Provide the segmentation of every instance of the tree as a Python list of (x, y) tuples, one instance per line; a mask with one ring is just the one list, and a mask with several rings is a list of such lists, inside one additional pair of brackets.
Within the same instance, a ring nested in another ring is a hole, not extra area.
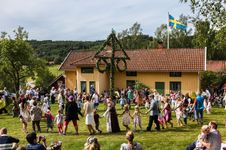
[(207, 21), (198, 21), (196, 22), (195, 23), (195, 30), (194, 35), (192, 41), (193, 46), (196, 48), (202, 48), (207, 47), (208, 51), (207, 52), (207, 57), (209, 60), (214, 58), (213, 57), (213, 56), (215, 49), (214, 50), (211, 43), (213, 42), (213, 41), (215, 37), (215, 30), (211, 29), (210, 27), (210, 23)]
[(224, 69), (217, 72), (207, 71), (202, 72), (201, 75), (201, 88), (204, 89), (208, 88), (217, 89), (220, 87), (221, 88), (224, 83), (225, 85), (226, 81), (226, 69)]
[(142, 33), (142, 29), (140, 24), (136, 22), (137, 23), (134, 23), (132, 27), (128, 29), (123, 30), (122, 32), (117, 34), (118, 39), (119, 39), (122, 44), (125, 50), (126, 49), (137, 49), (148, 48), (149, 43), (152, 38), (147, 35), (145, 35)]
[(211, 44), (211, 48), (212, 46), (214, 50), (215, 50), (213, 54), (213, 58), (220, 60), (225, 60), (226, 58), (226, 26), (224, 27), (220, 30), (216, 32), (215, 37), (212, 43)]
[(6, 34), (7, 35), (6, 33), (2, 34), (0, 41), (0, 74), (6, 75), (5, 79), (7, 79), (7, 83), (6, 81), (1, 81), (2, 85), (6, 85), (9, 80), (13, 86), (13, 90), (14, 92), (18, 92), (21, 83), (25, 82), (25, 80), (29, 77), (35, 77), (36, 74), (35, 69), (36, 68), (41, 64), (40, 60), (36, 58), (35, 52), (31, 45), (27, 42), (28, 37), (28, 33), (25, 31), (23, 27), (18, 27), (18, 29), (14, 30), (15, 37), (13, 40), (9, 35), (7, 38)]
[(217, 76), (215, 72), (209, 71), (205, 71), (201, 73), (201, 88), (204, 89), (205, 89), (211, 86), (212, 87), (214, 87), (216, 83), (216, 80)]
[(54, 76), (49, 70), (46, 66), (45, 63), (46, 65), (46, 61), (43, 60), (39, 58), (39, 60), (38, 58), (39, 64), (35, 69), (36, 74), (35, 79), (35, 85), (38, 87), (43, 87), (44, 90), (47, 90), (51, 81), (54, 79)]
[(165, 48), (166, 46), (167, 48), (167, 31), (168, 33), (167, 28), (167, 24), (162, 24), (161, 26), (156, 29), (155, 34), (155, 39), (157, 39), (153, 41), (153, 48), (157, 46), (157, 42), (155, 41), (162, 41)]
[(193, 43), (194, 47), (199, 48), (207, 47), (207, 58), (210, 60), (224, 60), (226, 57), (226, 50), (225, 52), (226, 46), (226, 36), (225, 38), (226, 32), (226, 27), (224, 27), (219, 30), (217, 30), (211, 29), (210, 24), (208, 21), (197, 21), (195, 24), (195, 29), (194, 36), (192, 40), (192, 45)]
[(197, 20), (207, 21), (210, 22), (211, 28), (216, 29), (218, 28), (219, 29), (222, 27), (224, 27), (226, 23), (226, 7), (225, 9), (226, 4), (226, 0), (180, 0), (180, 2), (185, 3), (189, 3), (191, 9), (196, 16), (194, 19)]

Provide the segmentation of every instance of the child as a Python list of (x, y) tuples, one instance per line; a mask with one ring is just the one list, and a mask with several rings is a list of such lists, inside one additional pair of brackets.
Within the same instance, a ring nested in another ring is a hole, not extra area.
[(99, 133), (103, 133), (102, 132), (99, 128), (99, 119), (100, 117), (98, 113), (97, 115), (97, 109), (95, 109), (94, 112), (94, 117), (95, 127), (98, 132), (99, 130)]
[(207, 105), (207, 109), (206, 107), (207, 113), (207, 114), (211, 114), (211, 110), (212, 108), (210, 100), (208, 100)]
[(50, 108), (48, 104), (48, 100), (46, 99), (44, 99), (43, 102), (42, 106), (42, 110), (45, 114), (48, 110), (48, 108)]
[(130, 130), (129, 126), (130, 122), (130, 118), (132, 118), (132, 116), (130, 114), (129, 109), (129, 105), (126, 104), (124, 107), (124, 110), (122, 114), (123, 116), (122, 115), (122, 120), (123, 126), (125, 126), (127, 131)]
[(44, 101), (45, 102), (46, 102), (49, 107), (50, 105), (50, 103), (49, 94), (45, 94)]
[(145, 101), (145, 109), (149, 109), (150, 105), (150, 101), (149, 98), (146, 98)]
[(50, 107), (45, 114), (45, 115), (47, 122), (47, 134), (50, 127), (51, 131), (53, 131), (53, 124), (54, 118), (51, 113), (50, 111)]
[(158, 117), (158, 121), (161, 126), (162, 126), (162, 129), (165, 129), (164, 125), (165, 127), (165, 120), (161, 113), (159, 113)]
[(134, 120), (134, 131), (136, 131), (136, 127), (139, 126), (141, 131), (142, 131), (141, 120), (141, 115), (140, 117), (141, 111), (140, 113), (139, 107), (137, 104), (135, 107), (135, 110), (132, 116), (133, 116)]
[(176, 103), (176, 110), (175, 108), (176, 115), (178, 126), (183, 126), (182, 117), (183, 117), (182, 106), (182, 101), (180, 97), (178, 97)]
[(165, 123), (166, 129), (167, 127), (168, 122), (170, 125), (171, 123), (171, 127), (173, 127), (173, 123), (170, 121), (172, 120), (171, 113), (172, 109), (171, 111), (170, 100), (169, 98), (165, 98), (162, 102), (164, 103), (163, 109), (162, 110), (163, 116)]
[(120, 102), (120, 103), (121, 108), (122, 110), (126, 102), (126, 100), (124, 96), (123, 94), (119, 100)]
[(62, 130), (63, 126), (63, 115), (61, 110), (59, 108), (58, 113), (55, 118), (54, 122), (56, 122), (58, 129), (58, 133), (61, 134), (63, 133), (63, 128)]
[(196, 146), (195, 150), (206, 150), (207, 148), (201, 144), (201, 140), (202, 141), (206, 142), (207, 138), (207, 135), (210, 131), (210, 127), (207, 125), (203, 125), (201, 129), (201, 132), (198, 136), (198, 140), (196, 142)]

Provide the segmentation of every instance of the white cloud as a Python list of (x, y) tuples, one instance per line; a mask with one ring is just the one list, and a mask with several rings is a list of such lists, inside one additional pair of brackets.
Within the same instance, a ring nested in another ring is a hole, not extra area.
[(179, 3), (179, 0), (171, 1), (173, 0), (160, 0), (156, 1), (150, 0), (1, 0), (0, 11), (0, 30), (2, 31), (11, 32), (20, 25), (24, 27), (29, 33), (30, 39), (35, 39), (42, 40), (46, 39), (55, 40), (98, 40), (105, 39), (113, 27), (118, 32), (130, 27), (136, 22), (140, 23), (144, 33), (146, 34), (153, 35), (156, 28), (163, 23), (167, 23), (167, 13), (169, 12), (176, 17), (183, 13), (186, 14), (190, 13), (189, 7), (187, 5)]

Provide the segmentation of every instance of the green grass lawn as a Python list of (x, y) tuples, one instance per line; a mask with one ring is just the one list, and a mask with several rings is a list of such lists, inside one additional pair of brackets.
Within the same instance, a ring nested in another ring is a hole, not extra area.
[[(135, 141), (140, 142), (143, 146), (145, 150), (183, 150), (190, 143), (194, 141), (197, 137), (200, 131), (200, 126), (196, 125), (196, 123), (188, 120), (188, 127), (177, 127), (175, 118), (175, 114), (173, 112), (173, 121), (175, 127), (162, 130), (159, 132), (154, 131), (152, 132), (139, 132), (139, 131), (135, 133)], [(80, 120), (78, 121), (79, 127), (79, 136), (74, 135), (75, 131), (71, 122), (69, 125), (68, 131), (66, 136), (62, 136), (58, 135), (56, 126), (54, 126), (54, 133), (46, 133), (45, 130), (46, 124), (43, 120), (41, 123), (43, 133), (37, 135), (42, 135), (46, 136), (48, 145), (51, 141), (55, 141), (59, 140), (63, 142), (63, 150), (82, 150), (85, 142), (88, 136), (88, 132), (86, 128), (84, 118), (80, 117)], [(101, 118), (101, 123), (100, 128), (104, 133), (96, 135), (100, 143), (102, 150), (115, 150), (120, 148), (120, 143), (126, 142), (125, 135), (125, 129), (122, 125), (121, 121), (122, 121), (121, 116), (119, 116), (119, 121), (122, 132), (115, 134), (110, 134), (106, 133), (105, 118)], [(18, 118), (13, 118), (10, 116), (4, 114), (0, 116), (0, 127), (8, 127), (8, 134), (16, 137), (20, 139), (20, 145), (26, 145), (27, 143), (25, 138), (26, 134), (22, 132), (22, 125)], [(222, 136), (222, 140), (226, 140), (226, 129), (222, 121), (226, 119), (225, 114), (225, 110), (222, 108), (214, 108), (211, 115), (204, 114), (205, 125), (212, 120), (218, 121), (219, 126), (219, 130)], [(148, 116), (142, 116), (142, 125), (145, 130), (148, 122)], [(57, 110), (57, 106), (56, 104), (52, 106), (52, 112), (55, 116)], [(99, 108), (99, 114), (103, 114), (104, 107), (102, 103)], [(28, 130), (31, 131), (31, 123), (28, 124)], [(122, 112), (117, 105), (119, 115)], [(146, 110), (141, 109), (142, 113)], [(132, 124), (129, 126), (132, 127)]]

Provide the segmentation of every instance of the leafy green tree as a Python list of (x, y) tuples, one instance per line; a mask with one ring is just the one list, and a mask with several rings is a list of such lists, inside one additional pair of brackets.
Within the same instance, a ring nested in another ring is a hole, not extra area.
[(225, 60), (226, 58), (226, 26), (221, 29), (222, 30), (217, 31), (214, 39), (212, 43), (211, 44), (211, 48), (212, 46), (214, 50), (215, 50), (213, 54), (213, 58), (220, 60)]
[(226, 58), (226, 36), (225, 38), (226, 32), (226, 27), (223, 27), (219, 30), (217, 30), (211, 29), (210, 24), (208, 21), (197, 21), (195, 24), (195, 29), (194, 36), (192, 42), (192, 43), (194, 47), (199, 48), (207, 47), (207, 58), (210, 60), (225, 60)]
[(208, 51), (207, 52), (207, 58), (210, 59), (214, 59), (213, 55), (214, 55), (215, 50), (212, 45), (211, 43), (214, 41), (215, 35), (215, 30), (211, 29), (210, 27), (210, 23), (207, 21), (199, 21), (195, 22), (195, 30), (194, 35), (192, 41), (193, 46), (196, 48), (202, 48), (207, 47)]
[(205, 89), (211, 86), (212, 87), (216, 86), (215, 85), (217, 76), (215, 72), (209, 71), (205, 71), (201, 73), (201, 88), (204, 89)]
[(220, 86), (219, 85), (221, 86), (226, 83), (226, 69), (222, 69), (224, 70), (221, 70), (215, 74), (217, 75), (216, 81), (216, 85)]
[(156, 29), (155, 34), (155, 40), (151, 43), (153, 43), (152, 47), (155, 48), (157, 45), (157, 41), (162, 41), (165, 48), (166, 46), (167, 48), (167, 33), (168, 35), (167, 31), (168, 33), (167, 28), (167, 24), (162, 24), (161, 26)]
[(195, 29), (194, 38), (192, 41), (194, 47), (207, 47), (207, 58), (217, 60), (226, 58), (225, 46), (226, 42), (225, 37), (226, 13), (226, 0), (181, 0), (179, 1), (183, 3), (187, 3), (190, 5), (191, 9), (195, 15), (195, 17), (193, 17), (193, 22), (195, 26)]
[(0, 42), (0, 51), (1, 55), (0, 59), (1, 65), (1, 69), (4, 73), (5, 74), (9, 76), (13, 82), (14, 87), (14, 91), (18, 91), (19, 90), (20, 82), (25, 78), (31, 76), (35, 75), (34, 74), (33, 70), (34, 62), (33, 60), (35, 59), (34, 55), (34, 51), (32, 47), (26, 42), (28, 33), (24, 31), (22, 27), (20, 27), (16, 30), (14, 30), (15, 35), (15, 39), (11, 39), (10, 37), (6, 38), (8, 37), (2, 35), (2, 38)]
[(44, 90), (47, 90), (49, 86), (49, 85), (54, 78), (54, 76), (49, 70), (46, 66), (45, 63), (46, 65), (46, 61), (42, 60), (39, 58), (38, 60), (39, 64), (35, 69), (36, 75), (34, 81), (35, 79), (35, 85), (38, 87), (43, 87)]
[(199, 20), (206, 21), (210, 22), (211, 28), (216, 28), (220, 29), (220, 28), (225, 26), (226, 22), (226, 0), (180, 0), (180, 2), (185, 3), (189, 3), (191, 9), (195, 15), (196, 15), (195, 20)]
[(137, 49), (148, 48), (148, 46), (151, 39), (152, 41), (152, 37), (147, 36), (149, 35), (145, 35), (142, 33), (142, 29), (140, 24), (136, 22), (137, 23), (134, 23), (132, 27), (128, 29), (123, 30), (122, 32), (117, 34), (118, 39), (119, 39), (122, 44), (125, 50), (126, 49)]
[(1, 66), (0, 68), (0, 80), (1, 78), (0, 83), (0, 89), (3, 89), (4, 87), (8, 87), (6, 88), (10, 91), (13, 91), (15, 89), (13, 88), (14, 86), (10, 77), (4, 72), (3, 71)]
[[(28, 78), (31, 77), (35, 77), (36, 73), (35, 70), (40, 66), (41, 62), (37, 57), (34, 50), (31, 45), (27, 42), (28, 34), (24, 29), (23, 27), (18, 27), (18, 29), (14, 30), (15, 38), (13, 39), (5, 33), (2, 34), (0, 41), (0, 74), (6, 75), (8, 77), (5, 77), (6, 81), (1, 81), (3, 86), (9, 85), (13, 85), (13, 91), (18, 93), (20, 85)], [(46, 67), (42, 66), (42, 70)], [(6, 83), (10, 81), (10, 84)]]

